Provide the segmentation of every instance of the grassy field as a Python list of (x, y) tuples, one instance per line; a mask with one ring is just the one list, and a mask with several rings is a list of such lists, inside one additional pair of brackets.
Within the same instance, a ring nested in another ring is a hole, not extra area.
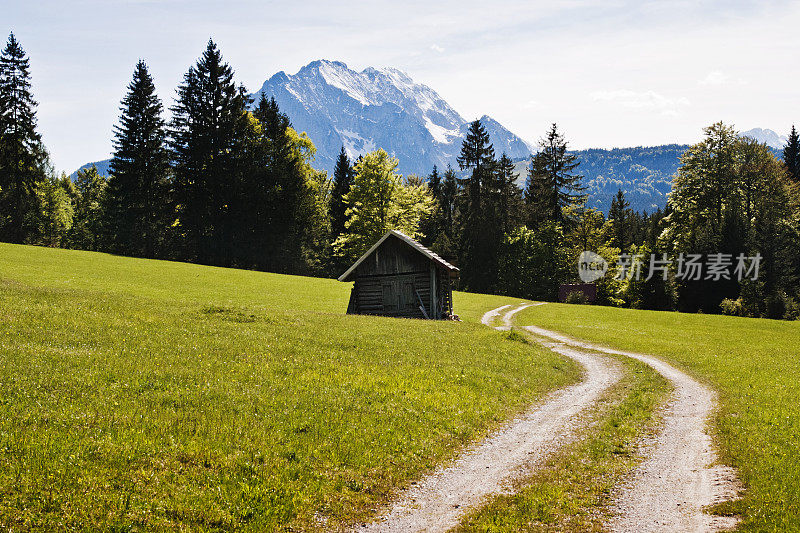
[(101, 254), (0, 244), (0, 528), (14, 530), (252, 530), (325, 528), (367, 519), (401, 485), (450, 457), (463, 444), (478, 437), (546, 392), (578, 379), (576, 367), (553, 354), (477, 324), (480, 314), (509, 300), (490, 296), (456, 294), (455, 304), (465, 323), (435, 322), (344, 316), (350, 286), (333, 281), (117, 257)]
[(618, 348), (649, 353), (661, 356), (710, 384), (720, 393), (720, 408), (714, 424), (724, 463), (737, 467), (747, 489), (742, 500), (726, 507), (742, 516), (741, 529), (748, 531), (800, 531), (800, 380), (800, 323), (707, 315), (655, 312), (560, 304), (548, 304), (527, 309), (516, 316), (516, 325), (533, 324)]

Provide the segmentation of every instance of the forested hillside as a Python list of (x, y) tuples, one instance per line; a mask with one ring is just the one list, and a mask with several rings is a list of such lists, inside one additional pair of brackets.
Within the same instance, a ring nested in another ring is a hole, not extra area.
[[(587, 205), (608, 214), (614, 194), (621, 188), (634, 211), (651, 213), (658, 209), (664, 209), (667, 203), (667, 195), (671, 190), (673, 176), (680, 166), (680, 156), (690, 148), (690, 145), (670, 144), (648, 147), (637, 147), (606, 149), (591, 149), (570, 151), (580, 163), (578, 171), (583, 177), (582, 184), (586, 187)], [(519, 185), (524, 187), (529, 160), (517, 160), (515, 170), (519, 175)], [(776, 157), (783, 158), (782, 150), (769, 147)]]
[[(588, 199), (587, 205), (607, 213), (612, 199), (619, 189), (623, 189), (633, 210), (651, 212), (666, 205), (667, 195), (671, 188), (671, 180), (680, 163), (679, 157), (689, 146), (673, 144), (660, 146), (606, 149), (593, 149), (573, 151), (581, 163), (579, 170), (584, 177), (583, 183), (587, 188)], [(516, 160), (515, 171), (519, 174), (518, 183), (520, 187), (524, 187), (529, 159), (525, 158)], [(79, 170), (87, 170), (95, 166), (99, 174), (109, 176), (110, 160), (104, 160), (85, 164)], [(70, 177), (74, 179), (78, 175), (76, 170)]]

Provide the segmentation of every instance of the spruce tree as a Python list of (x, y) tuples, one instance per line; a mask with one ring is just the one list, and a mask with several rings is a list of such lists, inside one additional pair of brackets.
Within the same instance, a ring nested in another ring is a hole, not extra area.
[(0, 57), (0, 239), (20, 243), (30, 240), (32, 230), (30, 223), (38, 209), (36, 194), (37, 184), (44, 182), (48, 157), (36, 128), (36, 102), (32, 96), (29, 58), (12, 32)]
[(346, 205), (343, 198), (348, 193), (353, 182), (353, 169), (344, 147), (342, 146), (334, 169), (333, 186), (330, 205), (331, 233), (334, 238), (343, 233), (345, 229), (346, 215)]
[(434, 165), (431, 174), (425, 179), (419, 178), (425, 186), (433, 201), (433, 209), (429, 215), (422, 221), (420, 230), (422, 234), (421, 243), (428, 247), (432, 247), (435, 242), (439, 239), (441, 228), (441, 204), (440, 199), (442, 178), (436, 165)]
[(443, 176), (441, 188), (440, 203), (442, 211), (442, 226), (441, 233), (447, 236), (451, 242), (456, 234), (455, 226), (456, 208), (456, 203), (459, 191), (458, 179), (455, 170), (449, 165)]
[(497, 199), (497, 211), (495, 219), (499, 225), (501, 234), (505, 236), (522, 223), (523, 192), (517, 184), (518, 174), (514, 171), (515, 165), (507, 154), (503, 153), (497, 164), (495, 175), (496, 179)]
[(170, 143), (174, 168), (180, 230), (185, 234), (185, 258), (200, 262), (228, 266), (234, 261), (238, 250), (234, 230), (241, 198), (240, 184), (241, 170), (238, 159), (241, 155), (241, 136), (247, 116), (246, 109), (249, 101), (244, 90), (237, 87), (233, 80), (233, 70), (223, 59), (221, 53), (213, 41), (209, 40), (206, 50), (196, 64), (188, 70), (178, 90), (177, 102), (172, 108), (173, 116), (170, 132)]
[(264, 250), (266, 254), (262, 256), (259, 267), (278, 272), (300, 272), (304, 267), (303, 250), (306, 243), (307, 231), (310, 225), (309, 203), (313, 194), (302, 170), (300, 159), (289, 133), (291, 123), (287, 115), (281, 111), (274, 97), (267, 99), (262, 93), (254, 114), (261, 124), (264, 138), (267, 148), (267, 192), (270, 196), (264, 201), (270, 210), (270, 227), (261, 227), (258, 231), (268, 231), (268, 243)]
[(460, 252), (461, 280), (468, 289), (478, 292), (489, 292), (494, 285), (497, 273), (497, 250), (499, 243), (497, 224), (492, 219), (493, 211), (491, 203), (493, 174), (496, 166), (493, 147), (488, 133), (477, 119), (471, 123), (457, 160), (462, 171), (470, 171), (469, 175), (461, 180), (463, 191), (460, 210), (461, 216), (461, 235)]
[(567, 143), (562, 134), (558, 132), (555, 122), (544, 139), (540, 140), (539, 146), (540, 150), (532, 157), (526, 193), (526, 200), (538, 223), (549, 221), (564, 224), (566, 221), (561, 208), (578, 204), (585, 198), (581, 193), (584, 189), (581, 185), (582, 176), (574, 172), (580, 164), (575, 155), (567, 154)]
[(135, 67), (132, 80), (127, 87), (128, 91), (121, 103), (121, 116), (114, 132), (114, 153), (110, 163), (111, 173), (108, 190), (108, 223), (112, 249), (121, 253), (147, 257), (163, 255), (166, 235), (172, 213), (170, 200), (169, 155), (165, 145), (166, 135), (165, 121), (162, 117), (163, 107), (146, 64), (140, 60)]
[(438, 201), (440, 197), (441, 193), (442, 178), (440, 174), (436, 165), (434, 165), (431, 173), (428, 178), (428, 186), (432, 196)]
[(794, 125), (793, 125), (786, 145), (783, 151), (783, 158), (789, 177), (795, 181), (793, 182), (800, 184), (800, 139)]
[(432, 249), (447, 260), (456, 261), (457, 257), (456, 242), (455, 238), (457, 233), (455, 226), (456, 208), (459, 191), (458, 178), (455, 172), (449, 164), (444, 174), (439, 174), (438, 170), (430, 177), (439, 185), (429, 185), (429, 189), (434, 200), (434, 209), (431, 224), (433, 231), (428, 240)]
[(613, 236), (613, 244), (624, 252), (631, 243), (632, 235), (630, 228), (630, 222), (631, 215), (629, 207), (630, 205), (626, 199), (623, 191), (619, 188), (617, 194), (613, 197), (609, 213), (609, 218), (612, 224)]
[(467, 205), (467, 216), (471, 218), (480, 217), (482, 197), (485, 189), (488, 185), (495, 162), (494, 151), (489, 134), (478, 119), (471, 123), (465, 139), (462, 143), (461, 151), (457, 161), (461, 170), (471, 170), (471, 174), (462, 180), (463, 188), (466, 195)]

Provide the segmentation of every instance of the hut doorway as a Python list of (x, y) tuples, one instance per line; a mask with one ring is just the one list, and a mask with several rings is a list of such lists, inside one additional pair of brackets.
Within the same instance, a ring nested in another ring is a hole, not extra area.
[(382, 282), (382, 291), (384, 310), (386, 314), (393, 315), (406, 315), (415, 311), (419, 304), (415, 302), (416, 297), (415, 293), (414, 276), (404, 275), (406, 276), (398, 276), (393, 279), (384, 279)]

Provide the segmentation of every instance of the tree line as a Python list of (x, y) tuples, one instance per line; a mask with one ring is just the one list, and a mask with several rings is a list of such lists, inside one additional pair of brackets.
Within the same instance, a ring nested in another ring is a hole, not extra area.
[[(732, 128), (718, 123), (706, 129), (704, 139), (683, 154), (666, 209), (649, 214), (633, 211), (622, 189), (613, 200), (608, 215), (587, 207), (579, 164), (555, 123), (546, 133), (530, 160), (523, 188), (507, 154), (496, 155), (488, 134), (479, 121), (471, 123), (455, 168), (433, 169), (429, 176), (399, 175), (397, 160), (380, 149), (351, 160), (342, 148), (332, 177), (313, 168), (315, 148), (309, 137), (295, 131), (273, 98), (253, 102), (212, 40), (183, 78), (167, 117), (146, 64), (139, 60), (121, 103), (108, 178), (91, 168), (79, 171), (74, 180), (55, 174), (38, 132), (27, 56), (12, 33), (0, 58), (0, 240), (297, 274), (336, 276), (391, 228), (406, 232), (461, 268), (460, 289), (544, 300), (558, 299), (560, 285), (577, 282), (577, 261), (582, 251), (593, 250), (607, 261), (609, 274), (596, 281), (597, 303), (641, 308), (730, 313), (746, 316), (797, 317), (800, 298), (800, 143), (793, 127), (781, 162), (765, 145), (739, 137)], [(627, 277), (623, 259), (630, 258), (635, 269), (651, 255), (719, 254), (763, 257), (760, 279), (684, 279), (673, 265), (659, 276)]]

